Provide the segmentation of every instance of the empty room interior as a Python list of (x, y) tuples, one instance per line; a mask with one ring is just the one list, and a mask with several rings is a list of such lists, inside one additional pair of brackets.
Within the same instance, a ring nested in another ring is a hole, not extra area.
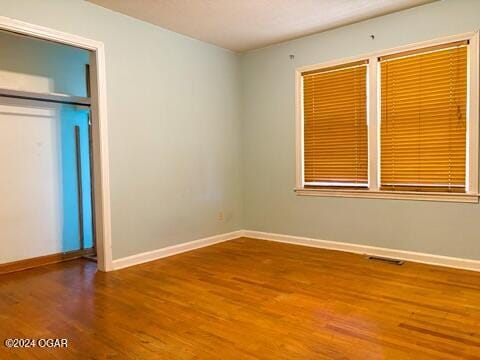
[(479, 59), (480, 0), (194, 0), (0, 0), (0, 359), (480, 359)]

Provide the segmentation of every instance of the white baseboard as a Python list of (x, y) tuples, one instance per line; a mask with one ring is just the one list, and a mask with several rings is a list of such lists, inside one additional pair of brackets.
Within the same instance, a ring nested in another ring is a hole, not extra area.
[(114, 260), (113, 263), (113, 270), (116, 270), (174, 255), (185, 252), (242, 237), (246, 237), (261, 240), (266, 240), (339, 251), (380, 256), (433, 265), (476, 271), (480, 271), (480, 260), (467, 259), (400, 250), (357, 244), (286, 235), (256, 231), (244, 230), (240, 230), (213, 236), (163, 248), (130, 256)]
[(151, 261), (170, 256), (208, 246), (218, 243), (238, 238), (243, 236), (243, 230), (227, 233), (213, 236), (192, 241), (159, 249), (138, 254), (114, 260), (113, 261), (113, 270), (117, 270)]
[(447, 267), (476, 271), (480, 271), (480, 260), (476, 260), (459, 258), (408, 251), (384, 248), (357, 244), (332, 241), (315, 239), (311, 238), (285, 235), (255, 231), (243, 230), (242, 236), (256, 239), (273, 241), (320, 248), (355, 253), (373, 255), (394, 258), (409, 261)]

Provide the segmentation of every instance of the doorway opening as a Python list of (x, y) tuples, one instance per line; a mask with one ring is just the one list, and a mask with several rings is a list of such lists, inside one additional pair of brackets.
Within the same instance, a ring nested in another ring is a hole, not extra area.
[(98, 269), (104, 271), (111, 270), (110, 214), (108, 180), (108, 150), (107, 145), (104, 76), (103, 47), (100, 43), (9, 19), (0, 17), (0, 45), (3, 49), (0, 65), (0, 161), (2, 168), (0, 175), (0, 195), (3, 200), (0, 206), (0, 274), (80, 257), (87, 257), (98, 262)]

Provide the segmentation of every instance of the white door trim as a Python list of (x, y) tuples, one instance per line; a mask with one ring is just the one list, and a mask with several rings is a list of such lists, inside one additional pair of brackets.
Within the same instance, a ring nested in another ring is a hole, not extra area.
[(81, 48), (91, 51), (90, 62), (91, 72), (90, 76), (92, 92), (92, 122), (94, 170), (95, 215), (98, 267), (101, 271), (112, 271), (111, 226), (111, 219), (109, 173), (108, 131), (107, 114), (107, 106), (105, 57), (104, 44), (101, 42), (20, 21), (6, 17), (0, 15), (0, 29), (25, 35)]

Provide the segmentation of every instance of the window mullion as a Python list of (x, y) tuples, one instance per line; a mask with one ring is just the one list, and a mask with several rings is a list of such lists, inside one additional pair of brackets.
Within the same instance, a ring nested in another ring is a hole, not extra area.
[(368, 169), (369, 189), (373, 191), (379, 191), (379, 168), (380, 164), (379, 159), (380, 152), (379, 147), (380, 146), (379, 139), (379, 107), (380, 103), (379, 94), (379, 80), (380, 82), (378, 67), (378, 58), (376, 56), (369, 58), (368, 73), (367, 100), (368, 112), (367, 116), (368, 130)]

